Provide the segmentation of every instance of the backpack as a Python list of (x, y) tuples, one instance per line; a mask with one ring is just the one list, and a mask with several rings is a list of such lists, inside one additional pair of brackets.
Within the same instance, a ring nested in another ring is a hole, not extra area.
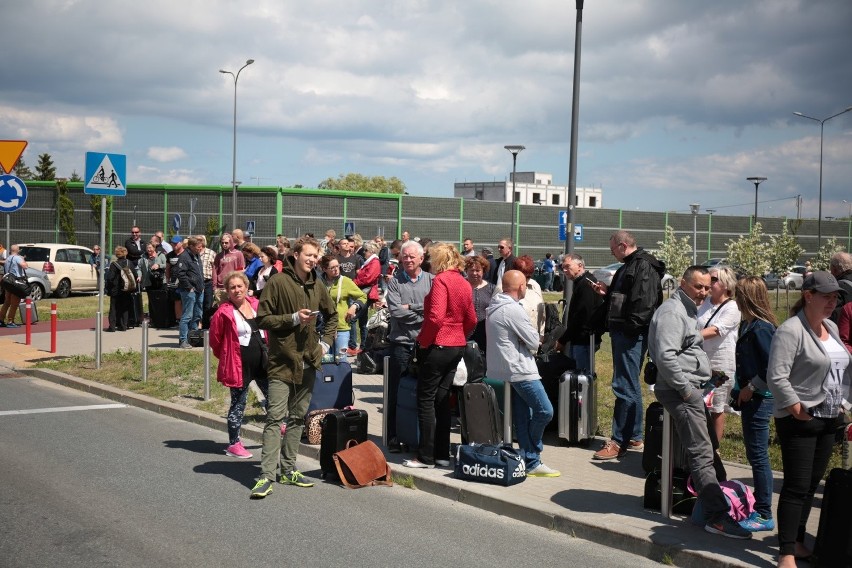
[(545, 311), (544, 338), (539, 350), (539, 354), (545, 354), (554, 350), (557, 342), (565, 332), (566, 326), (562, 324), (562, 319), (564, 308), (564, 300), (559, 300), (558, 302), (545, 304)]
[(129, 265), (121, 266), (117, 263), (112, 263), (119, 268), (122, 282), (122, 286), (121, 291), (126, 292), (136, 292), (136, 279)]
[[(749, 518), (749, 517), (755, 510), (755, 500), (752, 489), (748, 486), (741, 482), (736, 480), (726, 480), (719, 483), (720, 486), (730, 507), (728, 514), (734, 521), (739, 522)], [(704, 513), (699, 501), (693, 511), (693, 522), (703, 525), (706, 521)], [(693, 494), (697, 496), (690, 477), (687, 489)]]

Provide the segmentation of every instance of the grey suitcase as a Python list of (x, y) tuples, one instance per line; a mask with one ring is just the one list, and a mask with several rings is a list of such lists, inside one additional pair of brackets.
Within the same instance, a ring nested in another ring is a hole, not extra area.
[(582, 373), (572, 370), (566, 371), (560, 378), (558, 401), (558, 436), (569, 443), (588, 445), (595, 435), (597, 428), (597, 383), (594, 371), (594, 335), (590, 339), (590, 373)]
[[(21, 324), (24, 325), (26, 324), (26, 304), (25, 300), (21, 300), (19, 304), (19, 315), (21, 320)], [(40, 321), (39, 319), (36, 302), (32, 302), (31, 305), (32, 306), (31, 313), (31, 323), (34, 324)]]

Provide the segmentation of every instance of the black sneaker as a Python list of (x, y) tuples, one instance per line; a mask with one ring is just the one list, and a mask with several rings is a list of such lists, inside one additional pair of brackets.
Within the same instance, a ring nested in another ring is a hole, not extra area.
[(726, 514), (722, 514), (709, 522), (705, 526), (705, 531), (710, 533), (724, 536), (729, 538), (742, 539), (752, 539), (752, 533), (743, 527)]

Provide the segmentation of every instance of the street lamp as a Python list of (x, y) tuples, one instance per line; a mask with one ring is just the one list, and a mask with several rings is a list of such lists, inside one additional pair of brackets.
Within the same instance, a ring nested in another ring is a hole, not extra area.
[(747, 180), (753, 182), (755, 186), (755, 195), (754, 218), (754, 223), (757, 223), (758, 211), (758, 188), (760, 183), (768, 179), (765, 177), (748, 177)]
[(234, 79), (234, 99), (233, 122), (233, 141), (232, 164), (232, 212), (231, 229), (237, 228), (237, 190), (238, 184), (236, 180), (236, 157), (237, 139), (236, 135), (237, 129), (237, 88), (239, 76), (242, 70), (254, 63), (254, 59), (248, 59), (245, 64), (235, 73), (220, 68), (219, 73), (231, 75)]
[(848, 204), (849, 208), (849, 212), (847, 218), (848, 220), (852, 221), (852, 201), (849, 201), (844, 199), (842, 202)]
[(707, 209), (706, 211), (708, 214), (708, 234), (707, 255), (708, 260), (711, 255), (712, 231), (712, 216), (716, 211), (716, 209)]
[(693, 257), (692, 264), (695, 265), (697, 264), (697, 218), (701, 204), (695, 203), (689, 205), (693, 216)]
[(511, 202), (512, 206), (511, 213), (511, 230), (510, 237), (514, 243), (516, 239), (515, 233), (516, 215), (515, 209), (516, 195), (516, 171), (517, 155), (526, 147), (522, 145), (505, 145), (504, 148), (508, 150), (512, 154), (513, 158), (512, 190), (512, 197)]
[(844, 109), (844, 110), (824, 119), (820, 119), (809, 116), (799, 112), (793, 112), (794, 115), (820, 123), (820, 152), (819, 175), (819, 190), (818, 213), (818, 247), (821, 243), (821, 232), (822, 210), (823, 158), (823, 143), (824, 123), (831, 119), (841, 115), (852, 110), (852, 105)]

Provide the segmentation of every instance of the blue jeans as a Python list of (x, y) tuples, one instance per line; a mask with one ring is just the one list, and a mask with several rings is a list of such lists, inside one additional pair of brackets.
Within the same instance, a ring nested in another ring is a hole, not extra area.
[(338, 329), (334, 347), (335, 355), (339, 355), (342, 349), (344, 352), (348, 346), (350, 335), (350, 329), (344, 330)]
[(203, 293), (198, 293), (194, 290), (190, 290), (178, 289), (177, 291), (182, 303), (182, 313), (179, 324), (179, 342), (183, 343), (187, 341), (188, 333), (189, 329), (197, 329), (202, 317), (203, 301)]
[(640, 376), (641, 362), (647, 350), (647, 339), (645, 335), (641, 335), (634, 337), (626, 335), (620, 332), (610, 332), (614, 368), (612, 382), (612, 388), (616, 398), (614, 409), (613, 421), (611, 438), (622, 447), (631, 440), (643, 440), (643, 403)]
[(575, 360), (576, 368), (579, 369), (584, 369), (590, 372), (590, 347), (587, 341), (583, 344), (571, 344), (570, 356)]
[(773, 412), (773, 399), (754, 395), (750, 401), (741, 405), (742, 430), (747, 458), (752, 468), (754, 485), (755, 509), (762, 517), (768, 519), (772, 518), (773, 473), (770, 465), (768, 449), (769, 443), (770, 420)]
[(534, 469), (542, 463), (540, 455), (543, 449), (542, 439), (545, 427), (553, 419), (553, 409), (540, 379), (532, 381), (511, 382), (515, 394), (512, 398), (512, 408), (514, 425), (519, 447), (524, 458), (527, 471)]
[(548, 272), (550, 273), (545, 273), (545, 281), (544, 290), (547, 291), (552, 291), (553, 289), (554, 273), (552, 272)]

